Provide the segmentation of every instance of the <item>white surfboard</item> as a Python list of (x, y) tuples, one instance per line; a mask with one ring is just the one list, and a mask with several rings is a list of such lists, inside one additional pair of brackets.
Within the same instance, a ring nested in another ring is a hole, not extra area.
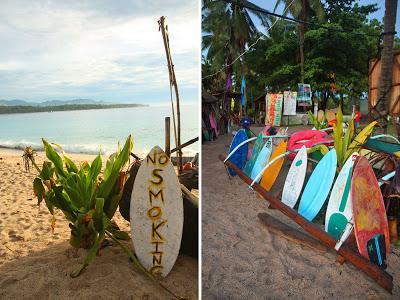
[(353, 153), (345, 163), (338, 175), (331, 192), (326, 212), (325, 221), (325, 231), (332, 235), (337, 241), (341, 238), (346, 227), (352, 217), (351, 196), (350, 192), (352, 171), (355, 161), (359, 155), (358, 153)]
[(292, 208), (294, 207), (299, 197), (304, 183), (307, 167), (307, 150), (305, 145), (303, 145), (295, 157), (288, 172), (283, 189), (282, 196), (282, 202), (288, 206)]
[(171, 270), (176, 260), (179, 253), (183, 227), (183, 202), (181, 190), (177, 175), (170, 160), (160, 147), (155, 146), (143, 161), (139, 169), (135, 180), (131, 197), (130, 216), (132, 239), (137, 256), (142, 265), (151, 273), (156, 276), (161, 276), (165, 277)]

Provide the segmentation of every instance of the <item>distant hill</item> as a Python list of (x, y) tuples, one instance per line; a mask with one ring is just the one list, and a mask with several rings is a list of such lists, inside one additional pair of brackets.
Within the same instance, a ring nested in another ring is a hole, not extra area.
[(0, 105), (8, 106), (12, 106), (21, 105), (21, 106), (26, 105), (30, 105), (29, 103), (23, 100), (13, 99), (15, 100), (0, 100)]
[(105, 102), (101, 101), (97, 101), (90, 99), (83, 99), (61, 100), (52, 100), (40, 102), (30, 102), (23, 100), (18, 99), (15, 99), (11, 100), (0, 100), (0, 106), (33, 106), (33, 107), (37, 106), (41, 107), (52, 106), (73, 105), (81, 105), (86, 104), (84, 105), (92, 104), (103, 105), (112, 104)]
[(66, 111), (82, 110), (99, 109), (125, 108), (134, 107), (143, 107), (149, 105), (135, 104), (60, 104), (58, 105), (49, 105), (45, 106), (39, 105), (34, 106), (28, 105), (0, 105), (0, 114), (9, 114), (24, 113), (43, 112)]

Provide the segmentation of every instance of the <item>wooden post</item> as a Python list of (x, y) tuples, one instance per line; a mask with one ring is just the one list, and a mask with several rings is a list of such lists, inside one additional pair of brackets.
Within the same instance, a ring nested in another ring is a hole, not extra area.
[[(317, 239), (323, 244), (334, 250), (336, 242), (330, 235), (311, 222), (307, 220), (296, 211), (284, 204), (278, 199), (273, 197), (263, 188), (258, 183), (254, 183), (253, 189), (272, 205), (298, 224), (307, 232)], [(343, 244), (337, 252), (340, 255), (347, 261), (351, 263), (377, 282), (382, 287), (390, 293), (392, 293), (393, 285), (393, 277), (382, 269), (351, 249), (347, 244)], [(242, 180), (249, 185), (252, 183), (252, 179), (246, 176), (245, 173), (234, 164), (227, 160), (224, 164), (233, 169)], [(219, 159), (222, 161), (226, 160), (224, 156), (220, 154)]]
[(165, 117), (165, 152), (169, 158), (171, 153), (170, 150), (170, 117)]
[[(178, 153), (178, 173), (181, 174), (182, 172), (182, 151), (180, 150), (181, 142), (181, 135), (180, 112), (180, 107), (179, 94), (174, 68), (170, 51), (169, 43), (169, 39), (167, 29), (165, 25), (165, 18), (163, 15), (158, 22), (160, 31), (161, 29), (165, 50), (167, 59), (170, 83), (170, 87), (173, 86), (174, 88), (176, 100), (177, 118), (177, 131), (174, 130), (176, 136), (176, 147), (179, 148)], [(175, 130), (175, 118), (174, 120), (174, 128)]]

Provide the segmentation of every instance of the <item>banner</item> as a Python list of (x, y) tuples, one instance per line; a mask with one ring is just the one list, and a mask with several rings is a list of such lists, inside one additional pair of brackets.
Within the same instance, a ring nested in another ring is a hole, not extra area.
[(283, 94), (267, 94), (266, 99), (266, 122), (272, 126), (280, 126), (282, 114)]
[(310, 84), (305, 84), (299, 83), (298, 86), (297, 101), (299, 106), (311, 106), (312, 104), (311, 93), (311, 89)]
[(284, 92), (284, 98), (283, 115), (289, 116), (294, 115), (296, 115), (297, 96), (297, 92), (285, 91)]
[(241, 104), (243, 108), (245, 105), (245, 89), (246, 85), (244, 75), (242, 76), (241, 91)]

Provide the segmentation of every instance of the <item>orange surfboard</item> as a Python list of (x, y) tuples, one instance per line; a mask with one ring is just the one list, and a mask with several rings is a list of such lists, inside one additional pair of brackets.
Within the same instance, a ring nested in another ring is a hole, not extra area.
[(386, 265), (385, 261), (389, 252), (389, 245), (390, 247), (388, 224), (385, 207), (379, 185), (372, 168), (369, 162), (366, 158), (361, 156), (356, 164), (353, 174), (351, 184), (351, 196), (353, 211), (354, 230), (359, 251), (361, 255), (380, 266), (384, 268)]
[[(270, 167), (266, 169), (261, 180), (260, 185), (265, 189), (268, 191), (270, 190), (277, 178), (282, 167), (284, 161), (284, 157), (282, 157), (274, 162)], [(287, 141), (282, 141), (275, 149), (270, 158), (269, 161), (271, 161), (278, 156), (284, 154), (286, 151), (287, 145)]]

